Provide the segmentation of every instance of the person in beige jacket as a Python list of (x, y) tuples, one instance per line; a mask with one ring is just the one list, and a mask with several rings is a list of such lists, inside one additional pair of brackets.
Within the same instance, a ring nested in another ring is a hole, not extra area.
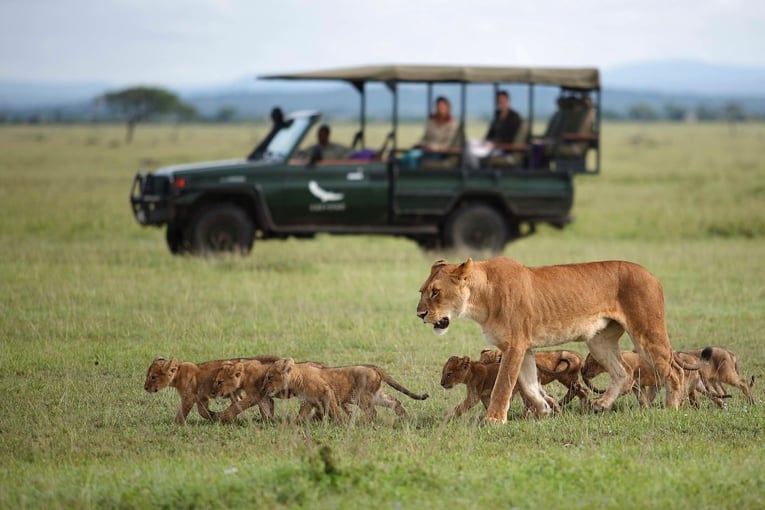
[(429, 118), (426, 124), (424, 133), (418, 145), (424, 150), (436, 151), (450, 148), (455, 138), (458, 128), (458, 123), (450, 114), (450, 104), (447, 98), (440, 96), (436, 99), (435, 106), (435, 111)]

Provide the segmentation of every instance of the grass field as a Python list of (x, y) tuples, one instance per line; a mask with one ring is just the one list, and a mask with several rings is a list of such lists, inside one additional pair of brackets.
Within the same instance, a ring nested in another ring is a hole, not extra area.
[[(486, 345), (475, 323), (457, 320), (446, 336), (437, 337), (414, 316), (419, 287), (439, 253), (421, 253), (413, 242), (385, 237), (330, 237), (257, 243), (249, 257), (192, 258), (170, 256), (161, 230), (140, 227), (132, 217), (127, 196), (132, 177), (141, 166), (244, 156), (264, 130), (258, 126), (138, 126), (134, 143), (125, 146), (123, 126), (2, 127), (0, 135), (0, 383), (5, 390), (0, 421), (0, 508), (446, 508), (765, 508), (765, 413), (762, 403), (765, 362), (765, 160), (759, 151), (765, 144), (765, 124), (719, 125), (606, 124), (603, 139), (603, 175), (576, 178), (575, 223), (563, 231), (542, 228), (537, 235), (509, 245), (504, 253), (530, 265), (618, 258), (642, 263), (662, 280), (666, 296), (668, 328), (675, 349), (723, 345), (738, 353), (743, 377), (757, 376), (754, 408), (736, 391), (725, 413), (705, 399), (700, 410), (638, 409), (633, 396), (623, 397), (604, 415), (581, 412), (573, 402), (561, 415), (539, 421), (521, 419), (522, 405), (514, 401), (507, 426), (479, 428), (482, 409), (447, 424), (443, 414), (465, 397), (463, 387), (446, 392), (439, 387), (441, 365), (451, 355), (476, 355)], [(291, 426), (297, 403), (277, 401), (278, 424), (263, 424), (251, 410), (230, 426), (206, 422), (193, 412), (186, 427), (172, 425), (178, 398), (172, 389), (151, 396), (141, 389), (146, 368), (156, 355), (195, 361), (267, 353), (338, 363), (377, 363), (415, 392), (431, 393), (423, 403), (401, 398), (410, 416), (402, 421), (383, 409), (373, 424)], [(337, 126), (335, 140), (350, 139), (355, 126)], [(404, 139), (420, 136), (419, 125), (403, 130)], [(547, 387), (560, 397), (563, 387)], [(586, 353), (582, 345), (566, 346)]]

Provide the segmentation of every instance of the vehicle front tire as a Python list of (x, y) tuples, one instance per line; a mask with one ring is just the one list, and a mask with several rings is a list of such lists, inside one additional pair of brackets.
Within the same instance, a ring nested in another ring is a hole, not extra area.
[(168, 247), (171, 253), (175, 255), (179, 255), (189, 251), (189, 243), (186, 237), (182, 226), (177, 225), (167, 224), (165, 236)]
[(217, 204), (202, 209), (193, 219), (191, 229), (191, 248), (194, 253), (202, 255), (223, 252), (248, 254), (252, 247), (255, 233), (253, 222), (247, 213), (241, 208), (231, 204)]
[(475, 252), (489, 252), (493, 254), (501, 253), (512, 236), (510, 226), (504, 217), (493, 207), (482, 204), (465, 204), (454, 211), (449, 218), (444, 226), (444, 242), (447, 247), (458, 251)]

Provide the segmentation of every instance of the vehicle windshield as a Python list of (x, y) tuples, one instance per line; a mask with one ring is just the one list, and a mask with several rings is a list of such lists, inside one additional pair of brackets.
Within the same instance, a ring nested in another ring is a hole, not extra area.
[(311, 123), (311, 117), (298, 117), (287, 121), (284, 126), (272, 138), (265, 149), (264, 153), (264, 157), (268, 159), (285, 159), (299, 142)]

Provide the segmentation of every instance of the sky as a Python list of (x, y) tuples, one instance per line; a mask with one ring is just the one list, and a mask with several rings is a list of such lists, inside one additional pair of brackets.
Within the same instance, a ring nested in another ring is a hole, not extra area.
[(93, 82), (126, 85), (139, 83), (185, 86), (223, 83), (260, 74), (374, 64), (443, 64), (617, 67), (627, 64), (660, 59), (680, 59), (749, 67), (765, 67), (765, 2), (754, 0), (601, 0), (538, 0), (519, 2), (508, 0), (437, 1), (423, 0), (0, 0), (0, 80), (70, 83)]

